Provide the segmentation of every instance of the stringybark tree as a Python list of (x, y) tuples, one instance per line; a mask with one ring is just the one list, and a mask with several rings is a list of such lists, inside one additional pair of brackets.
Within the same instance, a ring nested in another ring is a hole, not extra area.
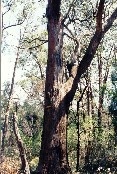
[(78, 67), (75, 64), (72, 68), (68, 81), (64, 83), (62, 81), (62, 73), (63, 64), (62, 55), (63, 37), (63, 33), (64, 19), (60, 13), (61, 0), (48, 0), (48, 4), (46, 12), (47, 17), (48, 21), (48, 56), (46, 73), (45, 94), (44, 117), (43, 127), (42, 140), (39, 163), (37, 170), (37, 174), (67, 174), (71, 172), (68, 161), (67, 150), (67, 116), (70, 104), (76, 92), (78, 83), (82, 74), (85, 73), (90, 64), (99, 45), (101, 40), (112, 25), (114, 21), (117, 17), (117, 8), (108, 20), (106, 25), (102, 28), (102, 18), (104, 7), (105, 0), (100, 0), (100, 1), (96, 18), (96, 30), (94, 35), (91, 40), (83, 58), (82, 59)]

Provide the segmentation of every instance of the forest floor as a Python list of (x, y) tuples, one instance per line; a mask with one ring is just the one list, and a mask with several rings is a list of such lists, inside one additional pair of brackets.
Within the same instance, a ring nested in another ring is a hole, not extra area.
[(17, 159), (12, 158), (8, 157), (6, 159), (5, 157), (4, 163), (3, 161), (0, 165), (0, 174), (18, 174), (18, 170), (20, 166), (19, 160)]
[[(7, 157), (0, 165), (0, 174), (19, 174), (20, 164), (20, 160), (18, 159), (16, 159), (12, 157)], [(112, 167), (109, 167), (104, 170), (104, 168), (103, 167), (99, 167), (96, 171), (90, 171), (89, 168), (83, 172), (84, 171), (80, 172), (75, 172), (74, 170), (73, 174), (117, 174), (117, 168), (116, 163), (117, 165), (117, 159), (114, 160), (114, 166), (113, 164), (112, 166), (113, 162), (111, 161), (110, 165), (107, 161), (107, 165), (108, 164)]]

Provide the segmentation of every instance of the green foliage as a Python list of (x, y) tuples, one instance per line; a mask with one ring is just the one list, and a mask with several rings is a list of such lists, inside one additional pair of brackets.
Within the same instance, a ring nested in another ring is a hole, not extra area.
[(71, 166), (73, 170), (74, 170), (74, 169), (76, 165), (76, 159), (77, 155), (76, 157), (77, 142), (78, 137), (77, 136), (77, 132), (76, 125), (73, 123), (71, 123), (68, 127), (67, 139), (68, 143), (68, 154), (70, 166)]
[[(38, 156), (41, 144), (41, 140), (42, 126), (42, 122), (43, 110), (38, 108), (36, 110), (36, 108), (35, 104), (31, 104), (26, 101), (25, 100), (23, 107), (24, 113), (23, 113), (24, 115), (23, 116), (19, 114), (20, 115), (19, 118), (19, 123), (20, 133), (24, 143), (26, 146), (28, 157), (32, 159), (33, 157)], [(36, 118), (34, 121), (35, 116)], [(34, 115), (34, 119), (33, 117)]]
[(9, 97), (10, 87), (11, 86), (9, 81), (8, 81), (4, 83), (3, 87), (4, 89), (1, 93), (1, 109), (2, 107), (1, 111), (4, 113), (6, 109), (8, 102)]
[(77, 132), (76, 125), (72, 123), (68, 128), (68, 150), (71, 151), (75, 151), (76, 150), (77, 140)]
[(36, 157), (32, 159), (29, 164), (30, 164), (31, 171), (35, 171), (37, 167), (39, 159), (39, 157)]
[[(43, 1), (37, 2), (34, 0), (29, 3), (25, 2), (25, 3), (21, 0), (11, 1), (12, 5), (11, 12), (10, 12), (15, 19), (13, 21), (20, 22), (26, 17), (27, 19), (21, 28), (22, 37), (20, 43), (20, 53), (19, 66), (24, 70), (23, 79), (19, 84), (26, 92), (28, 95), (27, 100), (24, 101), (23, 105), (19, 107), (18, 114), (18, 125), (20, 129), (20, 133), (27, 151), (27, 157), (30, 162), (31, 170), (35, 170), (38, 162), (38, 156), (40, 149), (41, 143), (41, 139), (43, 116), (44, 85), (45, 81), (45, 74), (47, 59), (47, 46), (46, 42), (48, 41), (47, 32), (46, 28), (42, 24), (47, 24), (47, 19), (43, 18), (44, 17), (39, 18), (36, 13), (43, 4)], [(80, 167), (86, 166), (86, 156), (88, 156), (90, 165), (88, 164), (89, 170), (91, 165), (94, 170), (94, 165), (98, 166), (96, 170), (101, 166), (105, 167), (105, 173), (108, 167), (106, 165), (111, 163), (115, 157), (114, 137), (115, 138), (114, 132), (117, 124), (117, 93), (116, 89), (117, 75), (116, 70), (113, 70), (111, 77), (113, 88), (110, 93), (111, 100), (111, 104), (109, 108), (110, 112), (113, 115), (110, 119), (112, 124), (108, 125), (108, 115), (106, 112), (106, 126), (104, 126), (104, 121), (102, 121), (102, 126), (100, 130), (100, 134), (97, 126), (97, 122), (98, 118), (96, 105), (98, 105), (97, 100), (94, 106), (94, 111), (93, 115), (89, 116), (87, 114), (87, 97), (85, 96), (82, 101), (82, 107), (79, 111), (80, 119), (79, 117), (80, 126), (79, 124), (80, 132), (80, 147)], [(95, 17), (93, 13), (97, 11), (96, 1), (74, 1), (73, 5), (71, 0), (66, 1), (64, 0), (61, 7), (62, 14), (65, 15), (71, 4), (71, 11), (67, 15), (67, 20), (65, 21), (65, 25), (68, 26), (68, 30), (64, 28), (63, 60), (64, 65), (66, 65), (66, 60), (71, 59), (76, 43), (76, 39), (77, 39), (82, 48), (79, 47), (77, 58), (79, 64), (94, 33), (95, 29)], [(73, 172), (76, 166), (76, 162), (77, 154), (76, 155), (78, 138), (77, 131), (77, 119), (76, 112), (73, 108), (70, 112), (68, 119), (68, 136), (67, 134), (69, 162)], [(92, 69), (90, 70), (91, 78), (91, 84), (94, 97), (96, 101), (99, 93), (103, 93), (106, 89), (108, 85), (104, 84), (99, 91), (97, 86), (98, 82), (97, 64), (97, 60), (95, 59), (92, 65)], [(112, 27), (111, 33), (107, 34), (103, 41), (102, 49), (97, 50), (102, 52), (103, 62), (103, 66), (109, 59), (109, 52), (108, 50), (112, 47), (114, 39), (116, 38), (116, 30), (114, 31)], [(2, 96), (2, 106), (5, 110), (8, 99), (9, 84), (7, 84), (5, 88), (4, 94)], [(6, 155), (19, 155), (14, 153), (17, 148), (15, 143), (12, 147), (12, 144), (9, 148), (8, 139), (5, 143), (7, 147)], [(26, 118), (29, 116), (36, 114), (38, 118), (36, 121), (36, 125)], [(117, 2), (113, 0), (113, 4), (107, 1), (106, 2), (107, 7), (110, 5), (111, 8), (109, 14), (116, 3)], [(85, 81), (86, 74), (82, 76), (81, 85), (84, 89)], [(108, 10), (105, 10), (104, 19), (108, 14)], [(81, 93), (77, 93), (76, 100), (78, 100)], [(5, 4), (9, 4), (7, 0), (2, 2)], [(112, 156), (113, 156), (113, 159), (106, 160)], [(13, 141), (15, 141), (15, 137), (12, 135)], [(12, 129), (12, 125), (11, 123), (10, 132)], [(85, 120), (83, 117), (83, 112), (85, 116)], [(106, 70), (102, 67), (103, 72)], [(44, 3), (44, 11), (45, 9), (45, 1)], [(114, 68), (116, 69), (116, 67), (114, 64)], [(19, 6), (21, 7), (19, 11)], [(9, 49), (13, 51), (15, 50)]]
[(27, 155), (28, 158), (31, 159), (35, 157), (36, 156), (38, 156), (40, 150), (41, 144), (41, 135), (42, 131), (41, 129), (35, 137), (31, 137), (27, 136), (22, 133), (21, 133), (23, 141), (26, 147)]
[(115, 145), (117, 145), (117, 65), (116, 67), (117, 63), (116, 58), (113, 64), (113, 70), (111, 74), (112, 89), (111, 98), (111, 102), (109, 107), (109, 111), (112, 116), (112, 122), (114, 127), (115, 139)]
[[(83, 116), (81, 111), (80, 113), (80, 148), (80, 157), (79, 155), (80, 161), (80, 167), (79, 169), (81, 173), (85, 173), (87, 170), (87, 173), (94, 172), (94, 173), (99, 171), (97, 170), (107, 173), (108, 170), (113, 171), (111, 172), (115, 171), (115, 167), (116, 163), (114, 160), (117, 156), (116, 155), (114, 143), (114, 131), (112, 123), (110, 120), (111, 118), (107, 115), (102, 114), (103, 120), (105, 117), (105, 121), (102, 126), (99, 134), (99, 130), (97, 126), (97, 119), (93, 119), (97, 117), (97, 115), (94, 116), (96, 117), (87, 116), (85, 113), (85, 119), (83, 119)], [(68, 133), (68, 149), (69, 161), (72, 168), (72, 171), (75, 173), (76, 162), (77, 158), (77, 143), (78, 139), (77, 130), (77, 124), (76, 113), (71, 111), (70, 112), (69, 116)], [(89, 162), (88, 164), (85, 163), (85, 159), (88, 154)], [(110, 123), (107, 122), (109, 121)], [(89, 149), (88, 151), (86, 150)]]

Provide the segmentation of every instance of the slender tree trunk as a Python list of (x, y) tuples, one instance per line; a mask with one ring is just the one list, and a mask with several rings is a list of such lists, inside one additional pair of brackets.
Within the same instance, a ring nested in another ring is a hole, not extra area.
[[(98, 124), (99, 130), (101, 128), (102, 124), (102, 114), (103, 108), (104, 96), (106, 88), (107, 79), (108, 77), (110, 64), (109, 66), (109, 60), (107, 63), (105, 73), (103, 77), (102, 74), (102, 63), (103, 65), (101, 54), (100, 52), (100, 56), (98, 58), (98, 62), (99, 76), (99, 99), (98, 114)], [(111, 55), (111, 53), (112, 49), (110, 52), (110, 57)]]
[(18, 61), (19, 57), (19, 48), (18, 46), (17, 56), (15, 62), (13, 73), (11, 85), (9, 96), (8, 102), (6, 110), (4, 123), (3, 130), (2, 138), (1, 149), (1, 157), (5, 156), (4, 155), (5, 141), (6, 136), (7, 134), (8, 128), (8, 124), (9, 112), (12, 98), (14, 85), (15, 75)]
[(82, 100), (84, 94), (86, 90), (87, 86), (84, 86), (86, 87), (82, 90), (84, 91), (82, 92), (80, 97), (78, 101), (77, 102), (77, 115), (76, 113), (77, 119), (77, 134), (78, 138), (77, 147), (77, 160), (76, 171), (78, 171), (80, 166), (80, 120), (79, 115), (80, 103)]
[(23, 143), (22, 139), (20, 135), (19, 130), (17, 123), (17, 116), (16, 112), (14, 113), (13, 114), (13, 129), (16, 139), (17, 145), (19, 150), (21, 162), (21, 170), (20, 168), (21, 173), (26, 174), (30, 174), (30, 171), (28, 162), (26, 158), (26, 153)]
[(88, 142), (86, 146), (85, 160), (85, 166), (89, 165), (90, 156), (91, 152), (91, 141), (88, 140)]
[(77, 160), (76, 171), (78, 171), (80, 166), (80, 127), (79, 123), (80, 125), (79, 114), (79, 102), (77, 102), (77, 133), (78, 137), (77, 148)]
[(87, 113), (89, 117), (91, 115), (91, 111), (90, 106), (91, 108), (90, 104), (91, 106), (90, 99), (91, 101), (90, 88), (90, 83), (89, 70), (87, 70), (86, 75), (86, 83), (87, 89), (86, 93), (87, 99)]
[(102, 61), (101, 52), (100, 55), (98, 57), (98, 63), (99, 77), (99, 100), (98, 113), (98, 124), (99, 130), (100, 130), (102, 122), (102, 107), (103, 103), (102, 92)]

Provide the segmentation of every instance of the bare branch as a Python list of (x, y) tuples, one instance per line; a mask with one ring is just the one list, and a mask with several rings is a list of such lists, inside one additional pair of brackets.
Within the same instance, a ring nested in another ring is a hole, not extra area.
[(71, 8), (72, 8), (75, 1), (76, 0), (73, 0), (71, 4), (70, 3), (69, 8), (67, 12), (63, 18), (63, 23), (64, 23), (68, 16), (71, 10)]
[(80, 103), (86, 90), (86, 89), (88, 86), (86, 84), (85, 88), (84, 88), (82, 93), (78, 101), (76, 102)]
[[(70, 37), (67, 33), (66, 35), (70, 38), (74, 40), (78, 45), (79, 43), (79, 42), (77, 38), (75, 38), (74, 34), (72, 32), (68, 27), (68, 26), (64, 24), (64, 26), (71, 35)], [(71, 36), (72, 36), (72, 37), (71, 38)]]
[(107, 23), (104, 27), (104, 31), (102, 32), (106, 33), (110, 28), (117, 17), (117, 7), (114, 12), (113, 12), (111, 16), (107, 21)]
[(32, 42), (37, 40), (41, 42), (48, 42), (48, 40), (42, 39), (41, 40), (38, 36), (38, 38), (34, 38), (33, 40), (29, 41), (25, 39), (22, 41), (29, 43), (29, 44), (32, 43)]
[(12, 5), (12, 0), (9, 0), (11, 1), (7, 3), (3, 8), (7, 7)]
[(33, 49), (38, 48), (44, 44), (48, 42), (48, 40), (44, 40), (46, 41), (38, 45), (31, 47), (29, 47), (29, 50)]
[(5, 27), (3, 27), (3, 31), (9, 28), (21, 25), (23, 24), (26, 18), (24, 18), (24, 20), (15, 24), (10, 25)]
[(38, 60), (37, 56), (33, 54), (34, 58), (34, 59), (36, 63), (39, 67), (41, 76), (41, 79), (43, 79), (44, 75), (42, 71), (42, 67), (40, 62)]
[(77, 41), (76, 38), (72, 37), (66, 33), (64, 31), (64, 35), (65, 35), (72, 40), (76, 42)]
[(8, 9), (8, 10), (3, 13), (2, 16), (3, 16), (8, 12), (10, 11), (11, 7), (10, 5)]
[[(77, 87), (77, 85), (80, 79), (81, 75), (85, 73), (88, 67), (89, 67), (99, 45), (106, 32), (110, 29), (113, 23), (117, 17), (117, 7), (110, 17), (107, 22), (107, 24), (104, 28), (104, 30), (96, 30), (96, 31), (90, 42), (85, 54), (78, 67), (76, 67), (74, 66), (72, 78), (71, 76), (68, 80), (63, 86), (65, 86), (65, 88), (68, 88), (69, 87), (69, 89), (66, 89), (67, 93), (67, 98), (69, 101), (73, 101), (72, 100), (75, 94)], [(69, 84), (71, 84), (71, 88), (70, 85), (68, 87), (68, 83)]]

